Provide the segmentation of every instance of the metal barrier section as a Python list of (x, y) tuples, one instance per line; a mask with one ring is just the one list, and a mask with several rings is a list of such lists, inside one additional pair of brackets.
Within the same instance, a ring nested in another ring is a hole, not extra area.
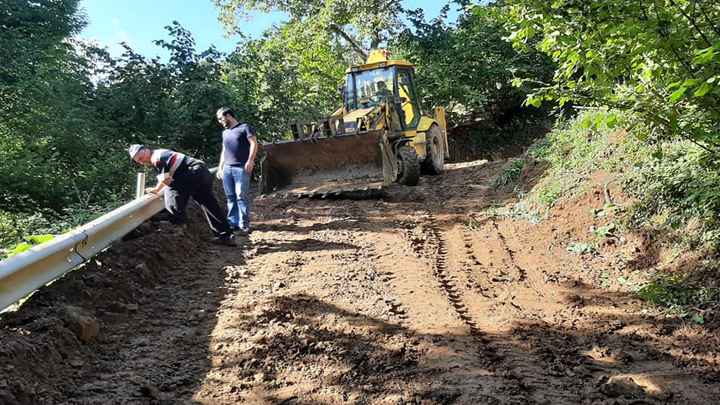
[(148, 194), (125, 205), (81, 227), (4, 260), (0, 261), (0, 312), (39, 288), (85, 262), (130, 232), (146, 220), (164, 209), (164, 204), (160, 196)]
[[(49, 282), (58, 278), (78, 266), (84, 263), (129, 233), (145, 221), (164, 209), (163, 190), (157, 195), (148, 194), (140, 197), (144, 192), (144, 174), (138, 176), (137, 189), (137, 199), (74, 230), (6, 259), (0, 261), (0, 313), (18, 301)], [(210, 168), (211, 173), (216, 174), (219, 167)]]

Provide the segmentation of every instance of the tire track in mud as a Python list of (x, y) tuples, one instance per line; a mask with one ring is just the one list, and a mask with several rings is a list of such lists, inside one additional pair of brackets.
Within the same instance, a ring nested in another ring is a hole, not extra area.
[[(468, 285), (468, 289), (464, 291), (460, 289), (456, 277), (452, 275), (453, 267), (448, 268), (447, 257), (450, 248), (437, 223), (437, 216), (426, 211), (426, 222), (420, 224), (429, 237), (427, 241), (434, 251), (427, 251), (428, 257), (432, 262), (433, 273), (457, 314), (470, 330), (470, 334), (477, 344), (478, 360), (488, 369), (504, 380), (501, 385), (523, 395), (526, 401), (530, 399), (542, 404), (569, 405), (579, 403), (580, 396), (568, 396), (562, 385), (569, 386), (573, 383), (549, 375), (534, 350), (512, 331), (507, 335), (498, 331), (486, 331), (476, 317), (483, 314), (477, 313), (473, 314), (465, 301), (472, 299), (462, 295), (474, 290), (485, 298), (496, 302), (503, 301), (502, 297), (494, 296), (491, 281), (475, 278), (479, 275), (487, 272), (473, 249), (474, 241), (465, 228), (460, 231), (462, 242), (461, 252), (468, 261), (458, 269), (465, 272), (475, 285)], [(510, 247), (509, 242), (495, 221), (491, 220), (493, 230), (501, 247), (495, 257), (509, 269), (512, 278), (501, 277), (498, 281), (507, 289), (509, 304), (521, 313), (524, 309), (515, 302), (515, 295), (509, 287), (516, 283), (533, 290), (541, 297), (545, 297), (548, 292), (539, 285), (531, 269), (527, 269), (518, 262), (517, 253)]]
[[(533, 271), (519, 265), (516, 255), (516, 251), (511, 248), (508, 240), (504, 234), (500, 230), (497, 222), (493, 220), (492, 223), (493, 228), (501, 243), (505, 253), (509, 259), (512, 266), (518, 274), (517, 282), (518, 281), (538, 294), (539, 298), (547, 298), (550, 292), (548, 288), (544, 287), (544, 281), (538, 279), (537, 275), (538, 271)], [(516, 302), (511, 305), (517, 306)]]
[[(568, 397), (561, 386), (571, 384), (564, 380), (555, 381), (556, 377), (548, 374), (539, 360), (536, 353), (511, 331), (509, 335), (483, 330), (477, 319), (478, 313), (472, 314), (463, 296), (469, 290), (462, 291), (457, 282), (457, 277), (452, 275), (452, 268), (448, 266), (448, 255), (450, 248), (442, 232), (436, 224), (437, 218), (432, 214), (426, 214), (426, 221), (419, 224), (427, 236), (427, 257), (431, 260), (433, 273), (458, 316), (469, 329), (470, 335), (477, 344), (478, 359), (483, 366), (492, 371), (504, 381), (502, 385), (509, 389), (524, 393), (525, 398), (536, 400), (540, 403), (565, 404), (576, 404), (580, 397)], [(458, 270), (470, 273), (483, 271), (483, 267), (473, 249), (473, 240), (466, 230), (462, 230), (462, 253), (469, 261)], [(522, 281), (523, 286), (529, 284), (532, 278), (515, 260), (514, 252), (508, 246), (505, 238), (493, 222), (493, 226), (503, 247), (499, 255), (508, 256), (518, 272), (523, 271), (524, 279), (505, 280), (505, 284)], [(485, 292), (488, 286), (479, 285), (475, 287), (483, 297), (497, 301), (503, 298), (493, 298)], [(516, 303), (510, 302), (516, 309), (522, 310)]]
[(483, 264), (479, 260), (474, 249), (474, 244), (471, 236), (466, 227), (462, 227), (461, 232), (465, 254), (468, 259), (468, 264), (461, 269), (468, 275), (468, 289), (475, 290), (482, 296), (487, 299), (493, 298), (488, 293), (487, 279), (482, 282), (478, 281), (476, 276), (482, 274), (486, 275), (487, 271)]
[(515, 256), (515, 252), (509, 248), (507, 241), (504, 235), (500, 231), (496, 221), (492, 220), (492, 224), (503, 246), (505, 251), (509, 258), (513, 269), (517, 271), (518, 275), (517, 281), (525, 281), (527, 277), (527, 271), (523, 268), (518, 265)]
[[(434, 251), (428, 256), (432, 261), (433, 274), (439, 283), (448, 300), (458, 316), (469, 329), (469, 335), (477, 344), (478, 361), (488, 370), (494, 370), (501, 359), (499, 354), (491, 340), (481, 329), (469, 310), (456, 283), (456, 278), (450, 274), (447, 263), (448, 246), (442, 232), (436, 225), (437, 219), (434, 214), (427, 214), (427, 223), (423, 225), (424, 230), (429, 234), (430, 238), (428, 242), (434, 247)], [(466, 253), (472, 248), (466, 248)]]
[[(428, 243), (435, 247), (430, 256), (433, 260), (433, 273), (439, 282), (448, 299), (459, 317), (469, 327), (470, 335), (477, 344), (478, 359), (485, 368), (496, 373), (504, 381), (503, 385), (508, 389), (525, 393), (526, 397), (537, 399), (539, 403), (568, 404), (574, 403), (575, 398), (570, 402), (565, 401), (561, 390), (555, 388), (552, 378), (545, 373), (540, 363), (528, 359), (534, 356), (527, 352), (525, 347), (512, 337), (488, 333), (482, 329), (469, 310), (447, 264), (448, 246), (442, 232), (435, 224), (437, 220), (433, 214), (427, 214), (427, 223), (422, 226), (430, 236)], [(463, 253), (469, 258), (476, 268), (481, 266), (472, 249), (473, 244), (471, 237), (466, 232), (462, 232), (463, 240)]]
[(430, 244), (434, 246), (434, 251), (432, 255), (434, 259), (433, 266), (433, 273), (439, 282), (452, 306), (462, 321), (467, 325), (472, 336), (481, 337), (481, 333), (476, 321), (471, 316), (467, 307), (464, 303), (458, 288), (455, 283), (454, 279), (447, 270), (447, 266), (446, 257), (448, 249), (445, 241), (440, 230), (435, 227), (436, 217), (430, 213), (428, 216), (429, 224), (425, 226), (430, 236)]

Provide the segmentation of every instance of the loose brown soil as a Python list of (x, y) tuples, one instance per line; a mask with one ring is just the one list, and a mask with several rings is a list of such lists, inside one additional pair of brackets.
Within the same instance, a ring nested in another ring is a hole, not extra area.
[(534, 225), (526, 221), (476, 215), (482, 210), (511, 203), (511, 190), (490, 187), (505, 162), (452, 164), (442, 176), (424, 177), (418, 187), (393, 186), (379, 193), (331, 199), (255, 199), (253, 233), (235, 248), (213, 246), (205, 240), (209, 231), (196, 209), (188, 230), (159, 229), (150, 222), (80, 269), (36, 293), (22, 308), (2, 316), (0, 323), (0, 403), (5, 404), (419, 404), (717, 404), (720, 397), (720, 369), (717, 351), (720, 335), (714, 327), (693, 326), (660, 317), (637, 300), (631, 288), (658, 261), (646, 260), (650, 250), (643, 235), (627, 235), (627, 242), (609, 239), (602, 241), (597, 255), (577, 256), (567, 252), (568, 243), (588, 240), (588, 228), (605, 223), (588, 212), (605, 204), (603, 185), (553, 207), (547, 220)]

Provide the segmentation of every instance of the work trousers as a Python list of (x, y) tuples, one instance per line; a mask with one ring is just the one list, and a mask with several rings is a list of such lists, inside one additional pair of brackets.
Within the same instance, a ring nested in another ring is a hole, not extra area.
[(174, 178), (172, 183), (166, 190), (164, 198), (165, 206), (171, 217), (170, 221), (177, 224), (183, 224), (187, 223), (186, 207), (191, 196), (202, 208), (212, 231), (215, 236), (230, 236), (232, 232), (226, 216), (217, 201), (213, 193), (213, 183), (215, 178), (203, 163), (188, 168), (186, 172), (178, 178)]

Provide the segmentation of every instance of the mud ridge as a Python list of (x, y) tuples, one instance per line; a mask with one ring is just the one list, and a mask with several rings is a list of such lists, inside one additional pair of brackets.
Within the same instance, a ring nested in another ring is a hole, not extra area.
[(462, 268), (462, 269), (471, 279), (467, 285), (469, 289), (475, 290), (482, 296), (487, 299), (493, 298), (488, 293), (486, 284), (477, 280), (477, 275), (482, 274), (486, 274), (486, 270), (478, 258), (473, 248), (474, 242), (466, 227), (463, 227), (461, 231), (465, 256), (468, 258), (468, 265)]
[(515, 256), (515, 252), (509, 248), (505, 236), (501, 233), (497, 224), (495, 221), (492, 221), (493, 226), (508, 256), (513, 267), (518, 273), (518, 281), (524, 281), (527, 277), (527, 271), (523, 268), (518, 265)]

